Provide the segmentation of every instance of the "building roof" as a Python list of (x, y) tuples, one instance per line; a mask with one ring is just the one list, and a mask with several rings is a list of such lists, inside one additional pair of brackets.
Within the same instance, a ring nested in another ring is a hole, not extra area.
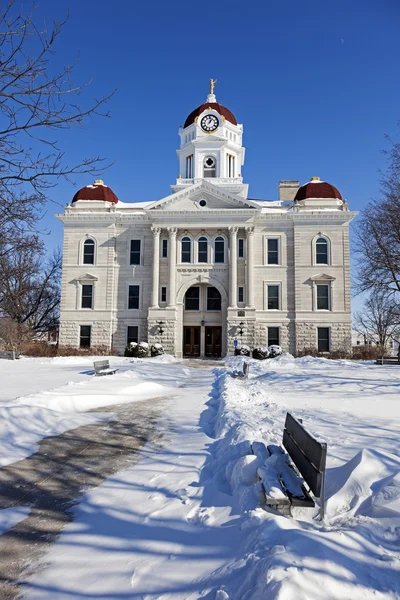
[(118, 204), (118, 199), (114, 192), (107, 186), (106, 186), (102, 180), (95, 180), (93, 184), (85, 186), (78, 191), (74, 196), (72, 202), (73, 203), (79, 200), (88, 200), (103, 201)]
[(190, 113), (185, 122), (184, 129), (194, 123), (196, 118), (203, 112), (208, 109), (213, 110), (217, 112), (229, 122), (234, 125), (238, 125), (235, 117), (231, 111), (217, 102), (206, 102), (198, 107)]
[(306, 199), (311, 198), (321, 199), (325, 198), (330, 199), (338, 199), (342, 200), (342, 197), (340, 193), (337, 188), (327, 182), (321, 181), (319, 177), (312, 177), (311, 180), (299, 188), (294, 199), (295, 202)]

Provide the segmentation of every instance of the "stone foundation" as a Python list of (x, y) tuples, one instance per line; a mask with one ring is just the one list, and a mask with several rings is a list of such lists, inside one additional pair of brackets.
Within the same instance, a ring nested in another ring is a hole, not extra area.
[(330, 351), (341, 350), (345, 350), (351, 353), (351, 323), (301, 323), (297, 322), (295, 326), (296, 332), (296, 352), (302, 351), (305, 348), (317, 348), (317, 327), (330, 327)]

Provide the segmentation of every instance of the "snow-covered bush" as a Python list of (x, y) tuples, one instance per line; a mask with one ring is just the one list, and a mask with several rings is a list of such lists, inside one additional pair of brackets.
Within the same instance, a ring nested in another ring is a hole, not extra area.
[(268, 349), (270, 358), (273, 358), (282, 354), (282, 348), (278, 345), (272, 345), (268, 347)]
[(139, 358), (144, 358), (148, 356), (149, 351), (149, 347), (148, 343), (144, 342), (132, 342), (126, 346), (125, 352), (125, 356)]
[(155, 343), (157, 344), (153, 344), (150, 349), (151, 357), (154, 357), (159, 356), (164, 354), (164, 350), (162, 345), (159, 343)]
[(253, 359), (264, 360), (270, 357), (270, 352), (268, 348), (269, 347), (258, 347), (253, 349), (252, 355)]
[(238, 356), (250, 356), (250, 347), (246, 345), (243, 345), (235, 347), (235, 355)]

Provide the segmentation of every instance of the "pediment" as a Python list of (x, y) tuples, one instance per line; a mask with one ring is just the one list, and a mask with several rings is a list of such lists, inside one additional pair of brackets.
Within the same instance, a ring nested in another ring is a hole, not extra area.
[(86, 273), (86, 274), (79, 276), (74, 279), (69, 283), (72, 283), (86, 281), (92, 282), (97, 281), (98, 281), (98, 277), (95, 276), (90, 274), (91, 273)]
[[(156, 202), (147, 207), (148, 210), (195, 211), (201, 211), (231, 209), (254, 209), (261, 210), (256, 203), (236, 195), (218, 186), (203, 181), (187, 187)], [(202, 200), (206, 203), (202, 207)]]
[(334, 277), (324, 273), (321, 273), (310, 277), (311, 282), (312, 281), (334, 281), (337, 279)]

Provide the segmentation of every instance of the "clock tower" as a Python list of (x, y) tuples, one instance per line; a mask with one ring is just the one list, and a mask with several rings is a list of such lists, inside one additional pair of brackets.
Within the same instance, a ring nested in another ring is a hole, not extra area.
[(184, 126), (180, 128), (179, 133), (181, 139), (180, 148), (177, 152), (179, 163), (179, 173), (176, 183), (171, 186), (174, 192), (178, 191), (205, 179), (216, 185), (220, 186), (239, 196), (247, 197), (248, 191), (248, 185), (243, 183), (241, 168), (244, 163), (245, 149), (242, 145), (243, 126), (237, 123), (236, 119), (232, 112), (217, 102), (214, 92), (216, 80), (210, 79), (210, 92), (205, 103), (196, 108), (186, 119)]

